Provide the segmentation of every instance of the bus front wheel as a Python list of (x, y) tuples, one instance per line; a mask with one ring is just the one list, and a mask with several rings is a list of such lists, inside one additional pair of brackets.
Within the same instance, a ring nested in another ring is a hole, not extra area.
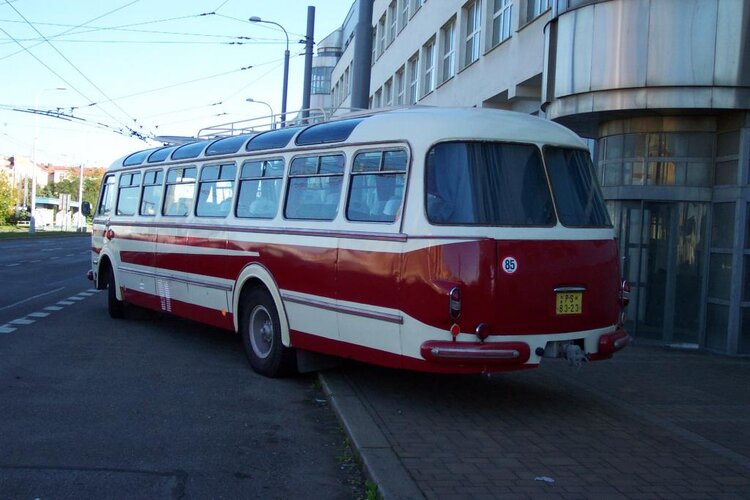
[(124, 303), (122, 300), (118, 300), (116, 294), (116, 283), (113, 269), (109, 268), (107, 274), (108, 304), (108, 312), (111, 318), (120, 319), (124, 317)]
[(278, 313), (272, 297), (264, 288), (254, 288), (248, 294), (242, 310), (241, 323), (240, 327), (244, 349), (252, 367), (256, 372), (269, 377), (279, 377), (294, 373), (295, 354), (293, 350), (284, 346), (281, 340), (281, 331)]

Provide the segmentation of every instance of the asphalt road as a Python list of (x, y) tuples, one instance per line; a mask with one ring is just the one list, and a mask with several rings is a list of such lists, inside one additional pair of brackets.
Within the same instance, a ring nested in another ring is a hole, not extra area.
[(106, 311), (106, 293), (93, 291), (85, 276), (88, 265), (88, 237), (0, 241), (0, 497), (13, 498), (356, 498), (364, 496), (363, 475), (352, 459), (342, 432), (314, 376), (273, 380), (256, 375), (247, 364), (239, 339), (234, 334), (167, 316), (134, 310), (126, 320), (111, 320)]

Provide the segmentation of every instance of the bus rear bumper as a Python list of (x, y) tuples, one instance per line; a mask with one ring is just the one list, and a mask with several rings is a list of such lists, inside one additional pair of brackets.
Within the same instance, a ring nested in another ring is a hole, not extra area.
[(628, 345), (631, 339), (629, 335), (621, 325), (617, 330), (611, 333), (603, 335), (599, 338), (598, 345), (598, 352), (590, 356), (590, 360), (606, 359), (612, 356), (616, 352), (622, 349)]
[(530, 356), (530, 346), (523, 342), (468, 342), (446, 341), (427, 341), (420, 345), (420, 353), (425, 360), (439, 363), (458, 364), (476, 363), (481, 364), (523, 364), (527, 362)]

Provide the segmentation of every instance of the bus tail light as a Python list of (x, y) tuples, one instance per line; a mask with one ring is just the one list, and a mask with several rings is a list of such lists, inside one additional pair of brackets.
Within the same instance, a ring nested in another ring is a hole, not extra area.
[(455, 321), (460, 317), (461, 313), (461, 293), (459, 287), (453, 287), (449, 293), (449, 314), (451, 319)]
[(623, 326), (627, 318), (626, 312), (626, 308), (630, 301), (630, 286), (627, 280), (623, 280), (620, 285), (618, 300), (620, 307), (619, 324)]
[(629, 304), (630, 300), (630, 286), (627, 280), (623, 280), (620, 285), (620, 289), (618, 298), (620, 303), (623, 308)]

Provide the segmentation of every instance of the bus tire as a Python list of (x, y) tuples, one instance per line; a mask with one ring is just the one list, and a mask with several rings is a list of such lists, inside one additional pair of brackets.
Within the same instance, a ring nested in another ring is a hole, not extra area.
[(116, 283), (113, 269), (109, 268), (107, 274), (108, 304), (108, 312), (111, 318), (116, 319), (124, 318), (125, 306), (124, 301), (117, 299), (116, 292)]
[(243, 303), (240, 321), (240, 331), (244, 348), (247, 356), (254, 371), (265, 376), (274, 378), (294, 374), (296, 357), (293, 349), (284, 346), (281, 339), (281, 330), (278, 312), (273, 299), (269, 292), (260, 286), (249, 291)]

